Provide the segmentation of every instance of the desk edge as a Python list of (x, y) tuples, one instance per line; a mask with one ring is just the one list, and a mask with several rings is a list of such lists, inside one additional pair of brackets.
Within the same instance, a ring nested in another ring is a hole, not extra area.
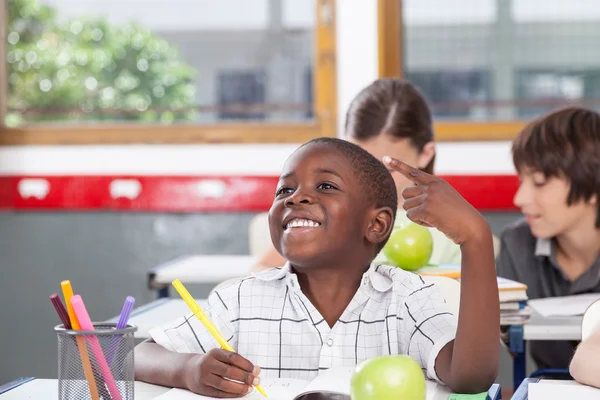
[(10, 391), (22, 385), (35, 379), (37, 379), (34, 377), (22, 377), (2, 385), (0, 385), (0, 395), (1, 395)]

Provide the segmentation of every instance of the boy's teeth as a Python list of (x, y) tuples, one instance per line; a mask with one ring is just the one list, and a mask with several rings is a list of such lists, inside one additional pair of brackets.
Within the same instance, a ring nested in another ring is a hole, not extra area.
[(305, 219), (297, 218), (295, 218), (287, 224), (287, 228), (300, 227), (317, 227), (321, 225), (317, 222)]

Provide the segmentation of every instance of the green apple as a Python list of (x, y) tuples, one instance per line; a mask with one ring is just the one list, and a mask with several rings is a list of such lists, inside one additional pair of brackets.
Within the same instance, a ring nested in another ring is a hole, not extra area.
[(412, 271), (416, 270), (428, 264), (433, 251), (433, 239), (429, 229), (410, 221), (403, 223), (396, 229), (392, 233), (388, 241), (384, 247), (383, 252), (387, 259), (396, 266), (405, 270)]
[(356, 367), (351, 378), (351, 400), (426, 400), (426, 380), (419, 364), (409, 356), (396, 355), (394, 356), (383, 356), (365, 360)]

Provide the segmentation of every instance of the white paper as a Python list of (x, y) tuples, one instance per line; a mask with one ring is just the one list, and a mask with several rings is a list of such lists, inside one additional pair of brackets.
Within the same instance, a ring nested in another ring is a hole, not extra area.
[[(323, 372), (311, 382), (301, 380), (287, 379), (266, 380), (261, 384), (268, 396), (268, 400), (292, 400), (301, 393), (322, 392), (328, 392), (346, 394), (349, 398), (350, 388), (350, 380), (353, 368), (335, 368)], [(213, 400), (214, 398), (198, 395), (186, 390), (180, 389), (173, 389), (168, 392), (160, 396), (155, 398), (155, 400)], [(426, 380), (426, 400), (447, 400), (451, 392), (444, 386), (435, 383), (437, 382)], [(241, 398), (247, 400), (264, 400), (264, 397), (257, 391), (256, 390), (248, 395)]]
[(600, 293), (591, 293), (589, 294), (584, 294), (571, 296), (557, 297), (529, 300), (528, 304), (535, 310), (544, 317), (559, 316), (581, 316), (591, 304), (600, 299)]
[(543, 380), (537, 383), (532, 383), (528, 384), (528, 400), (562, 400), (566, 399), (589, 400), (596, 400), (600, 399), (600, 389), (596, 389), (591, 387), (579, 384), (574, 381)]
[[(280, 378), (282, 379), (272, 380), (273, 381), (265, 380), (261, 385), (266, 393), (267, 393), (268, 399), (281, 400), (291, 400), (298, 394), (304, 390), (308, 382), (303, 380), (289, 379)], [(264, 400), (264, 398), (256, 389), (251, 395), (256, 399), (260, 399)]]
[(352, 374), (354, 370), (354, 367), (349, 367), (347, 368), (334, 368), (323, 371), (306, 386), (303, 391), (307, 393), (328, 392), (332, 392), (350, 395), (350, 383)]
[[(346, 368), (335, 368), (323, 371), (311, 382), (302, 390), (298, 392), (306, 393), (317, 392), (331, 392), (344, 394), (350, 397), (350, 383), (354, 367)], [(447, 400), (449, 396), (452, 392), (446, 387), (438, 384), (434, 381), (426, 380), (426, 400)]]
[[(293, 400), (294, 397), (304, 389), (308, 382), (303, 380), (289, 379), (279, 379), (275, 380), (266, 380), (260, 384), (268, 396), (269, 400)], [(160, 396), (155, 398), (155, 400), (187, 400), (216, 399), (211, 397), (203, 396), (195, 394), (187, 390), (179, 389), (173, 389), (168, 392)], [(264, 397), (256, 389), (251, 393), (241, 398), (243, 399), (250, 400), (264, 400)]]

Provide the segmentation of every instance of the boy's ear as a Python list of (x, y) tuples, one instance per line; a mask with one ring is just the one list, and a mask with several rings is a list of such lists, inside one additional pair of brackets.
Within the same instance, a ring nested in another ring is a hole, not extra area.
[(423, 148), (421, 152), (417, 161), (417, 168), (421, 169), (426, 167), (430, 163), (436, 152), (435, 143), (434, 141), (429, 141), (431, 142), (426, 143)]
[(387, 239), (393, 229), (394, 217), (393, 211), (388, 207), (382, 207), (371, 210), (369, 214), (369, 220), (365, 237), (369, 243), (377, 244), (382, 242)]

